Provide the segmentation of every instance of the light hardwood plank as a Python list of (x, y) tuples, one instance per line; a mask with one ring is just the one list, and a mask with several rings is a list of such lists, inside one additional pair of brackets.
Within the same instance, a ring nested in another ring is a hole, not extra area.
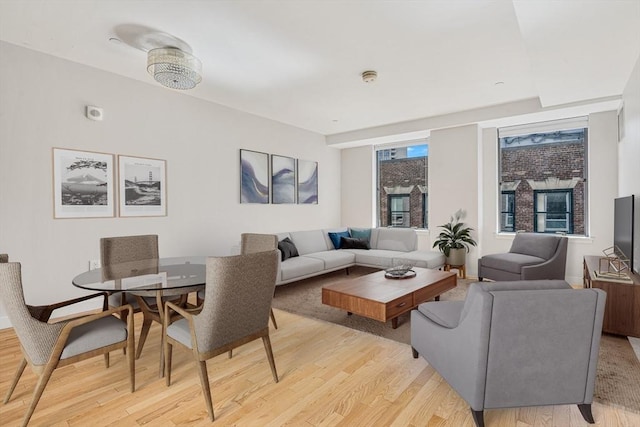
[[(271, 339), (280, 382), (274, 384), (261, 341), (252, 342), (234, 351), (233, 359), (221, 354), (207, 363), (216, 417), (215, 425), (262, 426), (446, 426), (474, 426), (468, 406), (422, 358), (413, 359), (409, 346), (342, 327), (276, 310), (279, 330), (271, 329)], [(62, 368), (55, 372), (33, 416), (31, 426), (85, 426), (210, 426), (194, 361), (190, 352), (176, 348), (173, 354), (172, 386), (167, 387), (163, 379), (157, 377), (160, 325), (153, 325), (141, 358), (136, 361), (136, 392), (130, 394), (125, 357), (121, 352), (112, 352), (110, 369), (105, 369), (102, 358), (95, 358)], [(586, 426), (575, 404), (566, 406), (521, 408), (485, 411), (486, 426)], [(9, 404), (0, 406), (0, 425), (19, 426), (37, 378), (27, 368)], [(0, 330), (0, 396), (6, 392), (21, 357), (19, 345), (12, 329)], [(592, 409), (598, 426), (640, 426), (640, 414), (595, 402)], [(136, 326), (141, 327), (140, 315), (136, 314)]]

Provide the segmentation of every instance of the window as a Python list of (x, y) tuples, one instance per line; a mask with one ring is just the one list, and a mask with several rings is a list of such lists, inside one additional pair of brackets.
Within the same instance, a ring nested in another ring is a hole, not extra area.
[(568, 190), (560, 190), (558, 191), (534, 191), (535, 197), (535, 214), (534, 231), (539, 232), (546, 233), (565, 232), (563, 233), (573, 234), (572, 196), (572, 191)]
[(500, 231), (507, 232), (515, 232), (515, 191), (503, 191), (501, 195), (501, 200), (500, 204), (501, 208), (500, 217)]
[(428, 145), (423, 143), (412, 145), (400, 145), (392, 147), (385, 147), (376, 151), (377, 167), (378, 226), (387, 227), (404, 227), (427, 228), (428, 206), (427, 185)]
[(389, 195), (389, 215), (388, 224), (394, 227), (410, 227), (411, 222), (410, 219), (410, 195)]
[(524, 231), (546, 233), (560, 232), (577, 235), (586, 235), (588, 228), (586, 221), (588, 132), (586, 116), (558, 121), (532, 124), (499, 129), (499, 191), (500, 199), (498, 203), (499, 222), (499, 231), (504, 232)]

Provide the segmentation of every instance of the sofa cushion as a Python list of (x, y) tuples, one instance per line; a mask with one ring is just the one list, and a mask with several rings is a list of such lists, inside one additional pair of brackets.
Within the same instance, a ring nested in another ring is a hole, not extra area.
[(372, 241), (371, 240), (371, 228), (349, 228), (349, 233), (352, 238), (364, 239), (368, 242)]
[(398, 255), (396, 251), (373, 249), (369, 250), (359, 249), (343, 249), (343, 251), (348, 251), (354, 253), (356, 258), (356, 264), (382, 268), (388, 268), (393, 266), (393, 258)]
[(297, 249), (293, 242), (287, 237), (282, 240), (278, 242), (278, 248), (281, 253), (281, 261), (284, 261), (290, 258), (299, 256)]
[(377, 239), (375, 242), (371, 242), (371, 247), (377, 249), (396, 251), (408, 252), (416, 250), (417, 238), (415, 230), (408, 228), (378, 228)]
[(521, 268), (525, 266), (534, 265), (545, 262), (545, 260), (538, 257), (517, 253), (513, 253), (509, 253), (486, 255), (481, 258), (482, 267), (486, 267), (506, 271), (517, 274), (521, 274)]
[(281, 263), (281, 280), (287, 280), (324, 271), (324, 261), (320, 259), (306, 256), (298, 256), (300, 257), (291, 258)]
[(433, 269), (439, 268), (445, 264), (445, 257), (440, 251), (414, 251), (400, 254), (396, 254), (393, 260), (394, 264), (410, 264), (416, 267), (419, 267)]
[(370, 248), (368, 240), (358, 238), (342, 237), (341, 238), (340, 248), (345, 249), (360, 249), (369, 250)]
[(341, 247), (341, 238), (344, 237), (350, 237), (350, 235), (348, 231), (343, 231), (341, 232), (329, 232), (328, 235), (335, 249), (340, 249)]
[(309, 257), (319, 259), (323, 261), (325, 270), (333, 269), (337, 269), (343, 267), (347, 267), (355, 264), (355, 256), (353, 253), (345, 251), (338, 251), (332, 250), (330, 251), (326, 251), (313, 253), (305, 255), (305, 257)]
[(418, 306), (418, 311), (420, 312), (429, 319), (442, 326), (450, 329), (458, 326), (460, 319), (464, 303), (464, 301), (440, 301), (436, 303), (432, 302), (423, 303)]
[(562, 236), (548, 234), (536, 233), (518, 233), (515, 237), (509, 252), (533, 256), (546, 260), (550, 259), (555, 253)]
[(328, 246), (322, 230), (313, 230), (309, 231), (298, 231), (290, 233), (291, 237), (297, 248), (300, 255), (305, 255), (311, 253), (329, 250), (333, 248)]

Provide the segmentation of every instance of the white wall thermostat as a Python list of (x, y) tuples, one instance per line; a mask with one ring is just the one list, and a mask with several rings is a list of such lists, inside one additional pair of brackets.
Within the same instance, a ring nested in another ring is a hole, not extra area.
[(86, 117), (91, 120), (100, 121), (104, 120), (103, 119), (103, 109), (98, 107), (92, 106), (86, 106)]

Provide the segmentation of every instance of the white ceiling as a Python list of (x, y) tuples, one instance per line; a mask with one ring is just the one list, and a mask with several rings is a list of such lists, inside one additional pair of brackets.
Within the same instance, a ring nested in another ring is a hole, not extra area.
[[(146, 49), (176, 38), (185, 42), (203, 63), (203, 82), (195, 89), (183, 93), (327, 135), (539, 97), (543, 108), (621, 94), (640, 54), (640, 0), (463, 0), (385, 1), (367, 0), (323, 1), (317, 0), (243, 1), (37, 0), (0, 0), (0, 40), (160, 86), (146, 72)], [(371, 84), (362, 83), (361, 72), (372, 69), (378, 71), (378, 80)]]

